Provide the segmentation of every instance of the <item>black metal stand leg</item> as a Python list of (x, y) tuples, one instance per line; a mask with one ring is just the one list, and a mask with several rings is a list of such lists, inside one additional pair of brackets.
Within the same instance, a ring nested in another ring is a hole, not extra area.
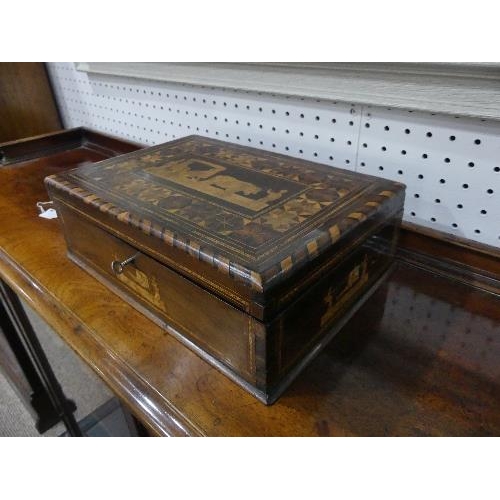
[(31, 404), (39, 416), (37, 427), (40, 433), (45, 431), (58, 421), (62, 420), (71, 436), (83, 436), (73, 414), (76, 409), (74, 402), (66, 398), (62, 389), (54, 374), (47, 358), (33, 329), (18, 297), (6, 283), (0, 280), (0, 318), (2, 329), (33, 391)]

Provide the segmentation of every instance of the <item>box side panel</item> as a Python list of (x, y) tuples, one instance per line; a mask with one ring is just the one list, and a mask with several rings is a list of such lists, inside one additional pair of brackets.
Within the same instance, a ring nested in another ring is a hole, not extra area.
[(270, 323), (267, 329), (268, 338), (275, 340), (268, 343), (266, 385), (266, 390), (271, 393), (273, 388), (282, 382), (296, 366), (313, 351), (339, 322), (346, 320), (346, 314), (356, 305), (381, 277), (393, 261), (394, 257), (402, 212), (399, 212), (379, 228), (371, 237), (358, 247), (352, 249), (348, 257), (334, 269), (321, 279)]

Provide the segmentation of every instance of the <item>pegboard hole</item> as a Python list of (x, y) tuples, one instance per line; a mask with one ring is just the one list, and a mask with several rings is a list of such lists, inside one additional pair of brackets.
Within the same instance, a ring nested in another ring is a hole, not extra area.
[(410, 134), (411, 130), (410, 132), (410, 129), (406, 128), (408, 129), (405, 129), (405, 134)]
[(486, 215), (487, 213), (487, 211), (483, 209), (479, 212), (483, 215)]
[(474, 162), (469, 162), (468, 165), (471, 169), (472, 168), (475, 166)]
[(445, 184), (446, 182), (446, 180), (442, 178), (441, 178), (439, 182), (442, 184)]
[(451, 141), (455, 141), (456, 140), (456, 136), (452, 135), (449, 137), (450, 142)]
[(491, 189), (487, 189), (487, 193), (489, 194), (493, 194), (494, 193), (493, 189), (489, 188)]
[(463, 207), (463, 205), (461, 204), (457, 204), (457, 208), (460, 209), (464, 208)]
[(435, 199), (435, 203), (439, 203), (437, 204), (441, 203), (441, 200), (440, 199)]
[(433, 134), (432, 133), (432, 132), (428, 132), (427, 131), (426, 136), (430, 138), (430, 136), (431, 138)]
[(454, 223), (452, 223), (452, 227), (457, 228), (458, 226), (458, 224)]
[(497, 166), (496, 168), (495, 166), (493, 170), (496, 172), (500, 172), (500, 167)]
[(475, 139), (474, 142), (476, 145), (480, 145), (481, 144), (481, 140), (479, 139)]
[(423, 179), (424, 177), (424, 175), (423, 174), (419, 174), (418, 177), (419, 179)]
[(422, 153), (422, 158), (427, 159), (428, 158), (428, 154), (424, 153), (423, 155)]

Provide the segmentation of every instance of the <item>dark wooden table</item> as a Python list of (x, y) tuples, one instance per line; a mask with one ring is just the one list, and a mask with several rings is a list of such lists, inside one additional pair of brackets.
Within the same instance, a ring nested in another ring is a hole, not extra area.
[[(67, 259), (65, 242), (57, 220), (45, 220), (38, 217), (35, 202), (47, 200), (42, 178), (56, 170), (100, 159), (103, 155), (92, 148), (78, 147), (69, 152), (56, 153), (45, 159), (0, 166), (0, 277), (19, 295), (94, 369), (136, 416), (154, 433), (164, 435), (260, 436), (280, 435), (319, 436), (374, 435), (500, 435), (500, 300), (495, 276), (464, 277), (463, 267), (452, 263), (433, 266), (437, 261), (429, 252), (434, 246), (424, 238), (425, 257), (414, 251), (420, 237), (406, 236), (411, 248), (403, 251), (392, 275), (274, 405), (267, 408)], [(442, 243), (436, 244), (437, 251), (442, 250)]]

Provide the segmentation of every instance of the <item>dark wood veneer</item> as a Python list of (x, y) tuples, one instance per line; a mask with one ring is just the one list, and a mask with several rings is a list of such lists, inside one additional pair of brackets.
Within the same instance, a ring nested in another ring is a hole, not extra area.
[[(404, 186), (398, 183), (198, 136), (190, 136), (46, 178), (45, 183), (60, 217), (71, 259), (162, 326), (169, 325), (179, 339), (262, 401), (270, 405), (313, 356), (320, 350), (373, 289), (393, 261), (404, 201)], [(128, 259), (128, 265), (117, 273), (112, 264)]]
[(0, 108), (1, 112), (0, 129), (0, 143), (7, 141), (29, 136), (61, 130), (61, 121), (44, 64), (40, 62), (0, 62)]

